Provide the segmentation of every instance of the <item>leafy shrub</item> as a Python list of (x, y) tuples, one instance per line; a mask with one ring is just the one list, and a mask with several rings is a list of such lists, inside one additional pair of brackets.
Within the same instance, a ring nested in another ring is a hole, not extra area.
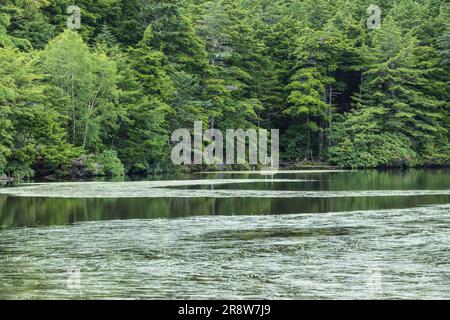
[(0, 155), (0, 176), (4, 174), (4, 170), (7, 163), (6, 158), (1, 152)]
[(424, 165), (446, 165), (450, 164), (450, 145), (447, 141), (443, 141), (441, 145), (437, 145), (432, 142), (426, 144), (422, 149), (420, 162)]
[(66, 170), (63, 175), (70, 175), (73, 177), (87, 177), (98, 176), (119, 177), (125, 175), (125, 169), (122, 163), (118, 158), (115, 150), (108, 150), (96, 155), (92, 154), (88, 155), (84, 155), (72, 161), (70, 169)]
[(8, 163), (8, 165), (5, 171), (6, 171), (7, 175), (11, 177), (14, 177), (15, 180), (20, 181), (24, 179), (29, 179), (33, 177), (35, 173), (33, 169), (29, 166), (16, 161), (11, 161), (13, 162)]
[(304, 160), (306, 153), (305, 154), (306, 146), (306, 136), (304, 133), (304, 128), (299, 125), (295, 125), (287, 129), (281, 140), (281, 144), (282, 152), (281, 151), (282, 160), (287, 161), (291, 161), (300, 159)]
[(406, 137), (400, 134), (385, 133), (372, 137), (372, 139), (359, 141), (355, 139), (346, 138), (335, 146), (331, 147), (328, 152), (329, 158), (331, 162), (341, 167), (350, 168), (367, 168), (386, 167), (413, 166), (417, 164), (417, 154), (412, 150), (410, 140)]
[(99, 154), (94, 157), (94, 164), (92, 164), (95, 170), (98, 174), (96, 175), (103, 175), (111, 177), (121, 176), (125, 175), (125, 169), (122, 163), (118, 158), (116, 150), (107, 150)]

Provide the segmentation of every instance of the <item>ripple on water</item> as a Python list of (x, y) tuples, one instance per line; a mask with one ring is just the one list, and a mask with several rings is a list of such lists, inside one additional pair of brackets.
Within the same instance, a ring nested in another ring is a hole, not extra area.
[(450, 189), (434, 190), (381, 190), (317, 191), (298, 190), (294, 191), (276, 190), (222, 189), (176, 189), (180, 187), (192, 187), (238, 184), (257, 184), (263, 182), (276, 183), (310, 182), (314, 180), (294, 179), (205, 179), (201, 180), (181, 180), (159, 181), (121, 182), (112, 183), (98, 182), (64, 183), (48, 183), (34, 184), (10, 188), (0, 188), (0, 194), (21, 197), (77, 198), (81, 199), (90, 198), (204, 198), (325, 198), (368, 197), (401, 197), (450, 195)]
[(64, 226), (0, 230), (0, 298), (210, 298), (450, 298), (450, 205), (412, 209), (274, 216), (197, 217), (168, 220), (163, 219), (145, 220), (100, 221)]

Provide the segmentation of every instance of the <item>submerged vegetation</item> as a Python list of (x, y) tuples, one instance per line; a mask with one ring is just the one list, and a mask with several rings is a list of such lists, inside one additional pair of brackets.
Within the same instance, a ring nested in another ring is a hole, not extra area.
[[(60, 213), (39, 221), (51, 226), (36, 228), (13, 228), (1, 230), (2, 252), (0, 256), (1, 299), (131, 299), (206, 299), (210, 297), (223, 299), (449, 299), (450, 284), (446, 277), (450, 273), (448, 225), (450, 221), (448, 205), (403, 209), (373, 210), (317, 214), (242, 216), (225, 217), (220, 216), (191, 217), (175, 219), (151, 219), (151, 212), (161, 212), (154, 202), (148, 203), (144, 211), (149, 211), (144, 220), (129, 218), (95, 222), (97, 211), (109, 212), (119, 204), (114, 202), (106, 204), (89, 203), (95, 207), (88, 211), (90, 222), (65, 225), (64, 216)], [(80, 274), (79, 285), (67, 286), (68, 280), (74, 269)], [(81, 203), (74, 203), (71, 213), (80, 212), (78, 218), (85, 219)], [(143, 211), (130, 209), (129, 214)], [(56, 202), (52, 205), (61, 207), (61, 203)]]
[[(407, 166), (446, 165), (450, 163), (449, 123), (450, 57), (450, 8), (446, 0), (376, 0), (382, 11), (381, 29), (367, 29), (368, 9), (373, 0), (201, 0), (76, 0), (2, 0), (0, 7), (0, 176), (24, 178), (36, 175), (100, 175), (147, 174), (169, 169), (170, 133), (176, 128), (191, 128), (194, 121), (203, 121), (204, 127), (225, 128), (279, 128), (281, 135), (281, 155), (284, 161), (327, 162), (334, 165), (353, 168)], [(74, 3), (81, 8), (81, 30), (68, 30), (66, 8)]]

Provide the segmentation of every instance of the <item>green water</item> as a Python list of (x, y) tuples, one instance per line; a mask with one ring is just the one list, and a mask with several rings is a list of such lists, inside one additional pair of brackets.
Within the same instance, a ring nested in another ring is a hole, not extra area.
[(255, 173), (235, 173), (199, 174), (168, 179), (164, 177), (148, 181), (32, 184), (0, 189), (0, 298), (12, 299), (61, 298), (182, 298), (334, 298), (450, 298), (450, 170), (409, 170), (408, 171), (310, 172), (283, 173), (271, 175)]

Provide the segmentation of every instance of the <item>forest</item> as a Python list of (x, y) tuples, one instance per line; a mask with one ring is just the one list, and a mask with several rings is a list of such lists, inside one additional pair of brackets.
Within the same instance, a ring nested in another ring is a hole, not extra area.
[[(179, 128), (192, 128), (194, 121), (202, 121), (205, 128), (276, 128), (280, 130), (280, 157), (284, 163), (320, 163), (345, 168), (372, 168), (441, 166), (450, 165), (450, 6), (447, 0), (19, 0), (0, 0), (0, 176), (24, 179), (36, 176), (115, 176), (156, 173), (177, 170), (170, 162), (170, 133)], [(67, 7), (75, 5), (81, 9), (81, 28), (69, 28)], [(368, 28), (367, 21), (371, 15), (367, 8), (375, 3), (381, 10), (380, 28)]]

